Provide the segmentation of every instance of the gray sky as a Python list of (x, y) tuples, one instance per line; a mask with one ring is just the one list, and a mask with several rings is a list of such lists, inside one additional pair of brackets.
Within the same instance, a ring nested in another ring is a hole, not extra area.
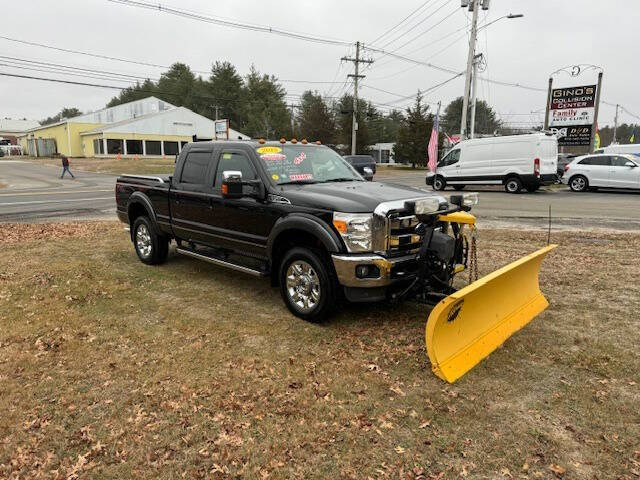
[[(3, 20), (0, 35), (59, 47), (163, 65), (182, 60), (196, 70), (208, 71), (214, 60), (229, 60), (244, 75), (253, 63), (261, 72), (292, 80), (345, 81), (353, 66), (339, 61), (342, 56), (353, 53), (354, 48), (310, 43), (270, 34), (223, 27), (100, 0), (26, 0), (22, 2), (3, 2), (10, 15)], [(604, 67), (602, 100), (620, 104), (636, 115), (640, 115), (640, 101), (636, 87), (640, 64), (634, 44), (640, 12), (639, 0), (611, 0), (605, 8), (601, 0), (492, 0), (489, 12), (480, 12), (480, 22), (489, 22), (509, 13), (523, 13), (525, 18), (501, 20), (479, 32), (477, 51), (487, 54), (488, 67), (483, 77), (546, 89), (549, 74), (559, 68), (581, 62)], [(422, 0), (389, 1), (285, 0), (255, 1), (155, 0), (165, 5), (200, 13), (321, 36), (370, 43), (425, 2)], [(374, 44), (392, 50), (411, 40), (396, 53), (459, 71), (465, 69), (468, 47), (464, 27), (471, 17), (458, 0), (432, 0), (404, 25)], [(117, 91), (5, 77), (0, 77), (0, 117), (40, 119), (74, 105), (84, 111), (101, 109)], [(371, 53), (367, 55), (377, 61), (367, 70), (360, 96), (381, 104), (397, 101), (399, 97), (371, 89), (367, 85), (402, 95), (413, 95), (418, 88), (425, 90), (453, 76), (447, 73)], [(162, 69), (59, 52), (0, 39), (0, 55), (5, 56), (157, 78)], [(542, 122), (544, 106), (546, 93), (479, 82), (478, 97), (491, 102), (504, 122)], [(0, 72), (56, 78), (99, 84), (126, 85), (120, 82), (12, 68), (0, 57)], [(463, 93), (463, 76), (426, 95), (426, 101), (447, 103)], [(336, 96), (344, 91), (344, 84), (311, 84), (282, 82), (290, 94), (299, 94), (309, 88)], [(602, 104), (598, 124), (612, 124), (615, 108)], [(596, 73), (590, 72), (579, 77), (575, 84), (595, 83)], [(640, 121), (623, 112), (620, 122)], [(405, 107), (412, 100), (404, 100), (391, 106)], [(564, 76), (558, 81), (567, 85), (574, 79)]]

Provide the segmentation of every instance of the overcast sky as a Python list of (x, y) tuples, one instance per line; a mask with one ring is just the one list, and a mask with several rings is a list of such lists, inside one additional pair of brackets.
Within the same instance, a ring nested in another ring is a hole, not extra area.
[[(342, 56), (353, 53), (354, 48), (313, 43), (267, 34), (209, 24), (101, 0), (29, 0), (2, 2), (5, 15), (0, 30), (2, 36), (63, 48), (162, 65), (181, 60), (196, 70), (208, 71), (214, 60), (229, 60), (244, 75), (253, 63), (259, 71), (289, 80), (344, 82), (354, 65), (340, 62)], [(632, 113), (640, 116), (640, 100), (637, 89), (640, 61), (635, 47), (640, 6), (639, 0), (492, 0), (489, 12), (480, 11), (481, 25), (510, 13), (523, 13), (525, 18), (501, 20), (479, 32), (477, 51), (486, 54), (488, 61), (483, 77), (545, 89), (551, 72), (572, 64), (595, 64), (604, 68), (602, 100), (621, 104)], [(391, 51), (405, 44), (397, 53), (458, 71), (466, 67), (468, 40), (464, 32), (471, 14), (460, 7), (460, 0), (432, 0), (406, 23), (382, 39), (375, 39), (421, 5), (425, 0), (384, 1), (290, 0), (251, 1), (247, 0), (157, 0), (153, 2), (199, 13), (310, 34), (377, 45)], [(84, 111), (101, 109), (117, 91), (0, 76), (0, 117), (41, 119), (73, 105)], [(400, 95), (414, 94), (418, 88), (425, 90), (448, 79), (453, 75), (370, 52), (366, 55), (376, 61), (366, 69), (360, 96), (380, 104), (403, 107), (412, 100), (397, 101), (400, 97), (374, 90), (370, 86)], [(76, 77), (15, 67), (15, 59), (40, 61), (147, 77), (157, 78), (163, 69), (61, 52), (0, 39), (0, 56), (14, 58), (12, 67), (6, 65), (7, 59), (0, 58), (0, 72), (123, 86), (122, 82)], [(547, 93), (479, 82), (478, 97), (491, 102), (503, 121), (520, 125), (542, 121)], [(463, 93), (463, 76), (427, 94), (426, 101), (445, 104)], [(313, 84), (282, 82), (292, 96), (310, 88), (334, 97), (344, 91), (345, 84)], [(596, 73), (587, 71), (576, 80), (564, 75), (557, 80), (565, 85), (595, 83)], [(614, 108), (602, 104), (599, 125), (613, 124)], [(621, 114), (620, 122), (639, 121), (626, 113)]]

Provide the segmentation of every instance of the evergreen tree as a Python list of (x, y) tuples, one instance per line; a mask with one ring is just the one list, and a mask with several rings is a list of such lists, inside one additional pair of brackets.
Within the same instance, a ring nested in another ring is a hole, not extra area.
[(222, 62), (217, 61), (213, 64), (211, 76), (205, 86), (206, 93), (212, 98), (212, 113), (214, 112), (217, 105), (219, 118), (224, 119), (228, 119), (232, 128), (238, 129), (247, 122), (243, 115), (243, 107), (244, 83), (242, 78), (232, 64), (226, 61)]
[(59, 122), (63, 119), (67, 119), (75, 117), (81, 115), (82, 113), (78, 108), (74, 107), (65, 107), (57, 114), (51, 117), (46, 118), (39, 123), (42, 125), (47, 125)]
[(399, 128), (404, 118), (403, 113), (399, 110), (392, 110), (386, 115), (374, 108), (368, 121), (369, 129), (371, 133), (371, 144), (393, 142), (397, 137)]
[(426, 165), (428, 144), (433, 126), (433, 115), (428, 113), (429, 107), (422, 104), (422, 96), (419, 91), (413, 108), (407, 107), (405, 119), (402, 122), (398, 131), (398, 136), (394, 148), (394, 157), (396, 162), (407, 163), (411, 163), (414, 169), (416, 165)]
[(243, 114), (245, 121), (242, 132), (254, 138), (279, 138), (291, 133), (290, 114), (285, 101), (286, 92), (275, 77), (260, 73), (252, 66), (250, 71), (246, 78), (244, 95), (245, 99)]
[[(497, 119), (495, 111), (484, 100), (477, 100), (476, 112), (475, 133), (480, 134), (492, 134), (501, 128), (501, 122)], [(458, 97), (449, 104), (446, 108), (443, 116), (441, 120), (441, 126), (444, 131), (450, 134), (455, 134), (459, 133), (462, 115), (463, 97)], [(468, 108), (467, 127), (469, 130), (471, 115), (471, 106)]]
[(334, 115), (330, 108), (318, 92), (307, 91), (302, 94), (300, 105), (296, 119), (296, 132), (293, 134), (312, 141), (320, 140), (323, 144), (331, 144), (335, 143), (336, 128)]
[(146, 98), (152, 96), (157, 96), (157, 85), (149, 79), (147, 79), (142, 83), (138, 83), (134, 86), (123, 89), (118, 96), (114, 97), (105, 106), (110, 107)]
[[(337, 127), (338, 129), (336, 138), (337, 142), (345, 146), (345, 152), (351, 153), (353, 96), (349, 94), (345, 94), (335, 105), (335, 112), (337, 119)], [(371, 105), (363, 99), (358, 99), (358, 112), (357, 117), (358, 129), (356, 137), (356, 154), (368, 154), (368, 148), (371, 143), (369, 128), (367, 120), (367, 116), (372, 113)]]

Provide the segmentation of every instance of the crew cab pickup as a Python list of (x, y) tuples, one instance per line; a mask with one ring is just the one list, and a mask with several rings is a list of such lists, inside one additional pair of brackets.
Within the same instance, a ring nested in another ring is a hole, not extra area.
[(257, 276), (270, 276), (273, 286), (278, 285), (284, 302), (293, 314), (310, 321), (320, 320), (336, 309), (342, 299), (353, 302), (372, 302), (406, 295), (421, 277), (428, 290), (447, 295), (451, 278), (466, 261), (466, 247), (459, 233), (447, 234), (448, 224), (440, 220), (441, 216), (469, 208), (470, 194), (452, 196), (450, 202), (440, 195), (409, 187), (366, 181), (338, 154), (326, 146), (305, 142), (265, 142), (261, 140), (199, 142), (186, 145), (176, 160), (174, 175), (166, 177), (123, 175), (117, 179), (115, 191), (118, 218), (130, 227), (130, 236), (139, 259), (146, 264), (160, 264), (167, 260), (170, 242), (175, 241), (177, 253)]

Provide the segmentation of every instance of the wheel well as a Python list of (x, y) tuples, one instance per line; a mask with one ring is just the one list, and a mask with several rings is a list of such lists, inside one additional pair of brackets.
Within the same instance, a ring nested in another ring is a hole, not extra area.
[(140, 203), (134, 201), (128, 208), (128, 218), (131, 226), (139, 216), (148, 215), (146, 208)]
[(503, 184), (506, 184), (507, 181), (513, 178), (515, 178), (521, 181), (522, 182), (519, 175), (514, 173), (511, 173), (504, 176)]
[(321, 241), (314, 235), (306, 231), (298, 229), (289, 229), (278, 234), (273, 243), (271, 259), (271, 283), (274, 287), (279, 283), (278, 274), (280, 263), (286, 252), (292, 248), (297, 247), (306, 247), (326, 253), (326, 249)]

